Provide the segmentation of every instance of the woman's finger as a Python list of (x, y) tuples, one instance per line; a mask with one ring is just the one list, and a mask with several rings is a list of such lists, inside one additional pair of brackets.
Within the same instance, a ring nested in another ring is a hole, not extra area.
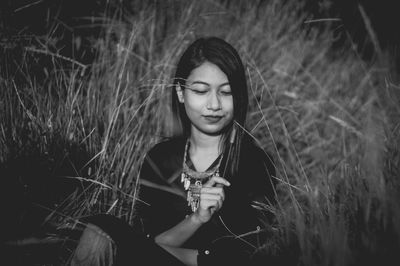
[(223, 186), (230, 186), (230, 184), (225, 178), (217, 176), (214, 176), (203, 185), (206, 187), (213, 187), (215, 185), (219, 185), (219, 184)]
[(221, 198), (221, 196), (216, 194), (214, 194), (202, 193), (200, 196), (200, 200), (220, 200)]
[(223, 200), (219, 195), (209, 194), (202, 194), (200, 198), (200, 205), (202, 205), (204, 209), (212, 207), (215, 207), (217, 210), (221, 208), (223, 204)]
[(222, 202), (218, 200), (208, 199), (204, 199), (200, 204), (200, 208), (208, 210), (212, 209), (215, 210), (219, 210), (222, 206)]
[(222, 187), (204, 187), (202, 188), (201, 189), (200, 194), (210, 194), (219, 195), (223, 201), (225, 199), (225, 195), (224, 191)]
[(202, 193), (217, 194), (222, 194), (224, 191), (225, 190), (221, 187), (202, 187), (201, 190)]

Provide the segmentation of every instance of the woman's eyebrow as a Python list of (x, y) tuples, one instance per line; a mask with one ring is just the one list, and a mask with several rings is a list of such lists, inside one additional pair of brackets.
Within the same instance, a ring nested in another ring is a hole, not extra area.
[(228, 82), (226, 82), (218, 86), (221, 87), (226, 86), (231, 84)]
[(200, 81), (194, 81), (190, 83), (190, 85), (195, 84), (200, 84), (210, 86), (210, 84), (206, 82)]
[[(200, 84), (208, 86), (210, 86), (210, 84), (206, 82), (202, 81), (194, 81), (190, 83), (190, 85), (195, 84)], [(221, 84), (217, 87), (222, 87), (228, 85), (230, 85), (229, 82), (226, 82)]]

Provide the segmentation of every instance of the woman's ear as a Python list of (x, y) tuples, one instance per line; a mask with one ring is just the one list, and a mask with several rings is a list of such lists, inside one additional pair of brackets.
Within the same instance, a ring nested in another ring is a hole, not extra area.
[(177, 96), (180, 103), (184, 103), (183, 91), (179, 83), (178, 83), (175, 88), (176, 90)]

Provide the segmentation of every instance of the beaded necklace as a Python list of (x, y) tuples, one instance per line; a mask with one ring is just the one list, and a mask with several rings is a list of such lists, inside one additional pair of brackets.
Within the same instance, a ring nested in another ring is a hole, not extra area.
[(181, 180), (184, 186), (185, 191), (187, 191), (187, 198), (188, 204), (191, 208), (192, 212), (195, 212), (199, 206), (200, 200), (200, 191), (204, 183), (214, 176), (219, 176), (219, 169), (222, 159), (222, 153), (219, 157), (217, 165), (208, 170), (204, 172), (198, 172), (190, 168), (187, 164), (187, 155), (189, 151), (190, 143), (189, 139), (187, 139), (185, 147), (183, 163), (182, 169)]

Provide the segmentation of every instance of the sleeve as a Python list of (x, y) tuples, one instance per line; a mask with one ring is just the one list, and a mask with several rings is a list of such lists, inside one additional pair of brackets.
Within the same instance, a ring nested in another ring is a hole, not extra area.
[(276, 189), (276, 172), (274, 162), (271, 155), (256, 145), (252, 158), (254, 158), (251, 163), (252, 174), (248, 176), (250, 180), (248, 189), (249, 192), (248, 197), (249, 203), (252, 208), (256, 224), (256, 228), (260, 228), (261, 230), (257, 237), (257, 242), (262, 242), (266, 240), (268, 230), (271, 230), (276, 221), (275, 210), (277, 204)]
[(136, 229), (141, 233), (143, 233), (149, 237), (153, 238), (160, 233), (168, 229), (179, 222), (179, 221), (174, 213), (173, 205), (169, 203), (176, 201), (177, 194), (174, 194), (174, 190), (168, 183), (165, 178), (165, 170), (160, 160), (162, 160), (162, 156), (160, 156), (160, 151), (156, 145), (154, 148), (149, 151), (145, 157), (141, 166), (139, 177), (139, 197), (136, 201), (135, 206), (135, 217), (134, 222), (138, 228)]
[[(243, 155), (243, 166), (239, 172), (240, 186), (239, 190), (236, 189), (234, 204), (237, 211), (240, 211), (240, 215), (248, 217), (244, 221), (238, 222), (242, 228), (238, 231), (242, 233), (259, 231), (259, 233), (250, 234), (245, 239), (254, 244), (261, 243), (265, 240), (265, 232), (275, 221), (274, 206), (277, 202), (275, 189), (276, 185), (276, 173), (274, 163), (271, 155), (255, 144), (248, 146)], [(240, 195), (244, 190), (246, 195), (243, 199)]]
[(260, 148), (257, 147), (255, 153), (254, 160), (252, 160), (252, 164), (251, 168), (252, 170), (251, 179), (249, 191), (250, 191), (249, 196), (252, 201), (266, 201), (270, 204), (276, 204), (276, 195), (275, 191), (276, 185), (276, 172), (274, 163), (273, 159), (271, 155)]
[[(221, 212), (224, 224), (228, 229), (236, 235), (242, 235), (244, 240), (253, 244), (262, 242), (263, 235), (256, 232), (261, 231), (269, 224), (274, 223), (274, 214), (269, 205), (276, 203), (275, 194), (275, 169), (271, 157), (260, 148), (254, 145), (244, 146), (241, 158), (242, 160), (240, 164), (238, 173), (232, 181), (230, 187), (226, 188), (226, 199)], [(245, 241), (235, 240), (233, 244), (241, 246)], [(244, 243), (243, 249), (245, 250), (251, 246)], [(228, 245), (224, 243), (220, 245)]]

